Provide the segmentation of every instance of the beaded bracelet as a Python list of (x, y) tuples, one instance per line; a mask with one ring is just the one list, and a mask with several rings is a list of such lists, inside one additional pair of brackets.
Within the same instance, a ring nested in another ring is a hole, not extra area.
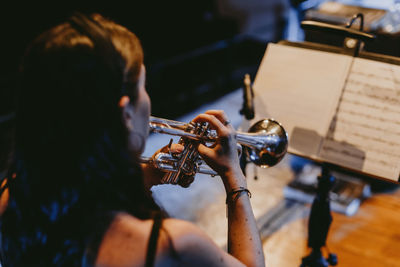
[(251, 197), (251, 192), (247, 189), (243, 187), (238, 187), (240, 188), (234, 189), (228, 193), (227, 192), (226, 204), (228, 204), (230, 202), (235, 202), (240, 196), (244, 192), (246, 192), (250, 199)]

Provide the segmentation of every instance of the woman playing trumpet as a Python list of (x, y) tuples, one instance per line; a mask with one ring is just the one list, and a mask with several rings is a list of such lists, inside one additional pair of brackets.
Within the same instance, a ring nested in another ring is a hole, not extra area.
[[(198, 150), (204, 160), (220, 175), (228, 195), (228, 254), (217, 247), (213, 241), (195, 225), (185, 221), (164, 217), (152, 199), (149, 189), (152, 185), (160, 183), (161, 174), (149, 167), (143, 169), (138, 162), (147, 138), (150, 109), (150, 101), (145, 89), (145, 70), (141, 45), (136, 36), (125, 28), (98, 15), (87, 16), (76, 14), (69, 20), (40, 35), (29, 47), (24, 58), (21, 70), (21, 84), (16, 126), (16, 158), (11, 171), (16, 175), (6, 180), (9, 197), (7, 208), (1, 219), (1, 245), (3, 266), (204, 266), (264, 266), (264, 259), (261, 243), (246, 188), (246, 182), (239, 165), (235, 138), (227, 117), (222, 111), (209, 111), (196, 117), (195, 122), (208, 122), (218, 133), (218, 143), (211, 148), (199, 144)], [(181, 150), (180, 146), (172, 146), (177, 151)]]

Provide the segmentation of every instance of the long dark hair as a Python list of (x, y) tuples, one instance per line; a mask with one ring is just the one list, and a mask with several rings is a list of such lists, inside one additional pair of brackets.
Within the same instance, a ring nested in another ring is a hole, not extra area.
[(138, 155), (131, 155), (127, 150), (127, 133), (123, 123), (118, 101), (124, 95), (128, 95), (134, 104), (137, 98), (137, 83), (143, 59), (143, 52), (138, 38), (127, 29), (98, 15), (86, 16), (76, 14), (70, 21), (57, 26), (39, 36), (28, 48), (21, 69), (21, 80), (16, 119), (16, 158), (11, 171), (15, 174), (15, 178), (7, 180), (10, 196), (8, 208), (1, 219), (3, 266), (79, 266), (89, 242), (99, 238), (96, 229), (105, 229), (102, 225), (112, 220), (114, 213), (120, 211), (127, 212), (139, 218), (148, 218), (151, 211), (157, 207), (144, 193), (141, 169), (137, 159)]
[(14, 83), (15, 77), (5, 77), (0, 74), (0, 149), (0, 178), (2, 178), (10, 163), (12, 158), (12, 153), (14, 144), (14, 140), (15, 132), (14, 134), (15, 120), (15, 88)]

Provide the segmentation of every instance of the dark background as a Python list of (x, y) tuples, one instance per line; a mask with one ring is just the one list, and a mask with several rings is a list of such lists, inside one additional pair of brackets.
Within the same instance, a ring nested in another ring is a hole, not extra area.
[[(127, 27), (141, 39), (145, 54), (145, 62), (147, 69), (147, 89), (152, 100), (152, 111), (153, 115), (172, 119), (196, 109), (200, 105), (211, 101), (241, 87), (244, 75), (248, 72), (253, 80), (268, 42), (276, 42), (285, 38), (285, 33), (288, 29), (288, 2), (298, 13), (298, 20), (305, 18), (333, 23), (331, 16), (327, 16), (330, 20), (324, 20), (324, 14), (319, 14), (318, 18), (309, 15), (307, 9), (311, 10), (324, 1), (286, 0), (242, 0), (168, 0), (143, 0), (121, 1), (117, 0), (104, 3), (89, 1), (76, 3), (72, 1), (45, 3), (39, 1), (28, 3), (19, 1), (1, 3), (0, 8), (1, 40), (0, 45), (0, 96), (3, 100), (0, 105), (0, 115), (13, 109), (13, 101), (3, 101), (9, 98), (10, 88), (14, 88), (19, 64), (28, 43), (40, 33), (65, 20), (75, 11), (87, 13), (97, 12)], [(400, 34), (378, 33), (375, 42), (366, 44), (365, 50), (389, 55), (400, 56)], [(344, 37), (327, 35), (320, 32), (306, 32), (303, 38), (309, 41), (342, 46)], [(258, 40), (247, 36), (242, 24), (252, 20), (258, 16), (254, 23), (260, 26), (268, 37), (263, 40)], [(348, 20), (350, 15), (357, 11), (367, 12), (363, 9), (350, 11), (344, 6), (335, 16), (339, 25)], [(228, 6), (230, 2), (240, 3), (245, 8), (234, 11), (231, 17), (225, 14), (232, 11)], [(226, 7), (221, 13), (221, 3), (225, 3)], [(312, 1), (315, 5), (304, 5)]]
[[(1, 59), (0, 65), (1, 71), (0, 79), (1, 87), (14, 87), (19, 64), (27, 44), (40, 33), (63, 21), (76, 10), (86, 13), (97, 12), (125, 26), (138, 35), (144, 48), (147, 71), (147, 89), (152, 100), (152, 115), (174, 118), (190, 111), (202, 104), (213, 100), (240, 87), (245, 73), (250, 73), (253, 79), (266, 47), (266, 43), (248, 39), (239, 34), (239, 23), (233, 19), (220, 16), (214, 0), (187, 0), (161, 1), (151, 0), (149, 1), (133, 1), (127, 2), (113, 1), (103, 4), (99, 2), (83, 2), (78, 4), (62, 2), (49, 4), (39, 3), (23, 3), (3, 4), (1, 8), (0, 22), (2, 26)], [(276, 40), (280, 39), (280, 32), (277, 33)]]

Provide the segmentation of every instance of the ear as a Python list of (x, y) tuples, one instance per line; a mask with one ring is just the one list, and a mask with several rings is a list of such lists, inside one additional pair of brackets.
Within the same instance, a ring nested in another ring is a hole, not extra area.
[(132, 117), (133, 119), (134, 113), (134, 109), (133, 105), (132, 105), (129, 97), (127, 96), (122, 96), (119, 102), (119, 108), (120, 106), (122, 113), (122, 119), (125, 126), (128, 130), (133, 130)]

